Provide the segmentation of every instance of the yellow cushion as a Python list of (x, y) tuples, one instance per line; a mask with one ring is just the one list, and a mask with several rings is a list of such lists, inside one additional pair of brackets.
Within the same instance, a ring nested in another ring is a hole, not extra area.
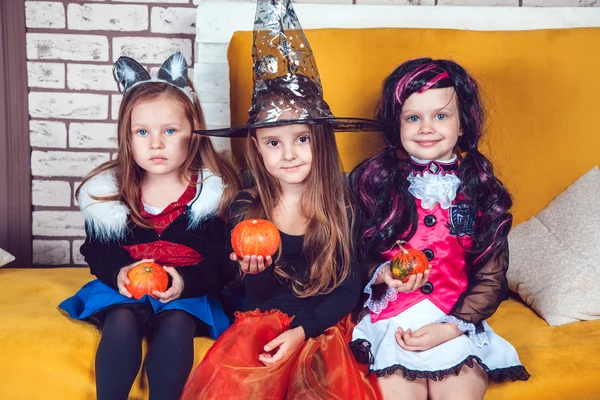
[[(100, 339), (100, 333), (90, 324), (72, 320), (56, 307), (63, 299), (71, 295), (90, 279), (89, 270), (76, 268), (36, 269), (0, 269), (0, 280), (3, 284), (3, 298), (0, 303), (0, 399), (20, 400), (31, 399), (95, 399), (94, 362), (96, 349)], [(596, 374), (600, 367), (600, 358), (593, 356), (600, 351), (600, 321), (583, 322), (556, 327), (550, 327), (530, 309), (517, 300), (511, 299), (502, 304), (498, 311), (489, 321), (490, 325), (517, 348), (522, 362), (533, 376), (529, 381), (500, 385), (492, 385), (486, 398), (490, 400), (573, 399), (594, 399), (590, 394), (600, 393), (600, 385)], [(138, 375), (131, 392), (131, 399), (148, 398), (147, 382)], [(213, 342), (209, 338), (195, 338), (195, 366)]]
[[(73, 294), (84, 284), (93, 278), (85, 268), (21, 269), (4, 268), (0, 270), (3, 293), (0, 303), (0, 399), (14, 400), (37, 399), (95, 399), (94, 360), (100, 337), (99, 331), (90, 324), (72, 320), (57, 307), (60, 302)], [(147, 382), (138, 376), (129, 395), (131, 399), (148, 398)], [(207, 338), (195, 338), (195, 366), (199, 362), (213, 341)]]
[[(436, 29), (390, 29), (380, 28), (350, 30), (334, 29), (306, 30), (307, 37), (314, 51), (324, 87), (324, 95), (334, 114), (341, 117), (373, 117), (383, 79), (399, 64), (409, 59), (426, 56), (436, 58), (452, 58), (466, 68), (479, 80), (488, 112), (487, 136), (481, 150), (493, 159), (496, 170), (515, 198), (515, 224), (534, 215), (580, 176), (594, 166), (600, 164), (600, 133), (596, 116), (600, 81), (595, 74), (600, 68), (600, 28), (501, 32), (484, 32)], [(251, 96), (252, 79), (251, 56), (252, 32), (236, 32), (229, 47), (232, 125), (246, 123)], [(377, 152), (383, 144), (377, 133), (339, 133), (337, 138), (345, 169), (350, 170), (361, 160)], [(239, 158), (241, 140), (237, 138), (231, 146)]]
[(503, 302), (498, 310), (488, 321), (493, 330), (511, 343), (517, 350), (521, 361), (532, 376), (528, 381), (521, 381), (499, 384), (495, 383), (491, 385), (485, 398), (487, 400), (593, 400), (600, 399), (600, 382), (597, 375), (600, 370), (600, 358), (594, 356), (600, 353), (600, 320), (579, 322), (555, 327), (550, 326), (521, 301), (512, 298)]

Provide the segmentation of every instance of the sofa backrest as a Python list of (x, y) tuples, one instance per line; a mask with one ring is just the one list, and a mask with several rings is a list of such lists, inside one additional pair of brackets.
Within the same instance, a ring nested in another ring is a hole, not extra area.
[[(383, 79), (400, 63), (417, 57), (450, 58), (463, 65), (479, 82), (487, 109), (486, 131), (481, 146), (482, 152), (492, 159), (496, 172), (514, 196), (515, 223), (522, 222), (543, 209), (551, 200), (590, 168), (600, 164), (600, 124), (597, 116), (600, 103), (600, 28), (584, 28), (526, 31), (479, 31), (428, 29), (376, 28), (372, 29), (325, 29), (307, 30), (306, 34), (315, 54), (324, 89), (324, 97), (337, 117), (373, 117)], [(230, 70), (231, 125), (245, 124), (250, 103), (252, 83), (251, 32), (235, 32), (227, 52)], [(345, 170), (349, 171), (361, 160), (376, 153), (384, 144), (377, 133), (342, 133), (336, 135)], [(238, 159), (242, 158), (243, 147), (240, 138), (232, 141), (232, 150)]]

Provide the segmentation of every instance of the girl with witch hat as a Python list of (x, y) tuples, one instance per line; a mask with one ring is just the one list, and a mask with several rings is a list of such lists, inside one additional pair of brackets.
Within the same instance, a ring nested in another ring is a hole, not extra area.
[(229, 137), (246, 137), (246, 158), (257, 187), (240, 192), (229, 208), (234, 221), (255, 218), (271, 220), (279, 230), (281, 238), (280, 253), (274, 258), (251, 255), (240, 259), (232, 252), (231, 259), (239, 262), (246, 293), (243, 311), (236, 314), (236, 321), (215, 343), (187, 382), (182, 395), (182, 399), (351, 399), (380, 399), (380, 393), (374, 376), (367, 378), (362, 374), (348, 347), (353, 326), (349, 316), (360, 300), (361, 274), (353, 249), (353, 226), (357, 225), (350, 194), (347, 188), (333, 131), (378, 130), (376, 121), (334, 117), (323, 98), (320, 80), (312, 51), (289, 0), (259, 0), (255, 20), (253, 53), (254, 65), (254, 89), (248, 124), (236, 128), (195, 132), (202, 134)]

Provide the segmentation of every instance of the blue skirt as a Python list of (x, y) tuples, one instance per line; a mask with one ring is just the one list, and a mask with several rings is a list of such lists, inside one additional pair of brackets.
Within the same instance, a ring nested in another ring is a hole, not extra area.
[(155, 314), (170, 310), (182, 310), (194, 316), (208, 326), (210, 334), (215, 339), (229, 327), (230, 323), (218, 299), (213, 296), (203, 296), (195, 298), (178, 299), (167, 303), (163, 303), (147, 295), (138, 300), (124, 296), (117, 291), (97, 279), (86, 284), (73, 296), (63, 301), (59, 306), (72, 318), (80, 320), (85, 320), (96, 313), (116, 305), (125, 305), (129, 304), (150, 305)]

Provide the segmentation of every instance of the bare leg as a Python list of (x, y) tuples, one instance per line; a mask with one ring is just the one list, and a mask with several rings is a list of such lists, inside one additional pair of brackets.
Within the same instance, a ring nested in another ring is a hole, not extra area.
[(451, 399), (470, 400), (480, 400), (484, 398), (488, 385), (488, 375), (476, 362), (472, 369), (465, 365), (457, 376), (453, 375), (446, 376), (442, 381), (428, 381), (429, 395), (432, 400), (447, 400)]
[(426, 400), (428, 391), (427, 384), (427, 380), (423, 378), (419, 378), (414, 381), (410, 381), (404, 378), (401, 371), (397, 371), (393, 374), (378, 378), (378, 382), (385, 400)]

